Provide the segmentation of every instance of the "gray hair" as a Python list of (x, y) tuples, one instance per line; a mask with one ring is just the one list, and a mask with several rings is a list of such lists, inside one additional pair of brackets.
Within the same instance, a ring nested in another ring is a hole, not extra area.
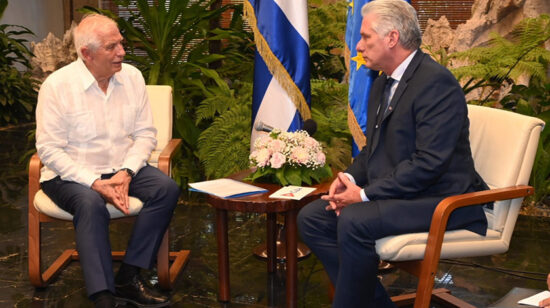
[(85, 16), (79, 24), (74, 30), (73, 34), (75, 47), (78, 57), (82, 59), (81, 47), (88, 47), (92, 52), (98, 49), (102, 42), (100, 34), (114, 27), (118, 28), (116, 22), (110, 18), (106, 16), (98, 14), (91, 14)]
[(399, 33), (399, 42), (406, 50), (415, 50), (419, 48), (422, 41), (422, 35), (415, 9), (408, 3), (404, 0), (376, 0), (367, 3), (362, 8), (362, 16), (372, 13), (378, 17), (376, 21), (372, 23), (373, 28), (376, 33), (381, 36), (385, 36), (391, 31), (396, 29)]

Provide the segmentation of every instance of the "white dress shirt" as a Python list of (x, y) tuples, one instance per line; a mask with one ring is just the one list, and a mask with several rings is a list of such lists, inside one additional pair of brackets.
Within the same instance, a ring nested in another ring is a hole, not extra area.
[(128, 168), (136, 172), (144, 166), (156, 144), (156, 130), (153, 125), (152, 114), (143, 77), (140, 71), (128, 64), (122, 64), (122, 69), (110, 78), (106, 94), (101, 90), (96, 80), (87, 68), (82, 60), (78, 60), (52, 73), (43, 83), (39, 91), (36, 115), (36, 145), (38, 154), (44, 165), (41, 171), (41, 182), (49, 180), (59, 175), (64, 180), (76, 182), (90, 187), (102, 174), (115, 172), (122, 168)]

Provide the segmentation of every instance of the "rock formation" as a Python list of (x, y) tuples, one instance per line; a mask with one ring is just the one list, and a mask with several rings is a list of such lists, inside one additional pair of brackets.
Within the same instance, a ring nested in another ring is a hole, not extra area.
[[(443, 48), (448, 53), (462, 51), (485, 44), (489, 39), (489, 34), (494, 31), (502, 36), (507, 36), (515, 27), (519, 23), (526, 18), (538, 17), (542, 14), (550, 14), (550, 0), (475, 0), (472, 6), (472, 14), (470, 19), (463, 24), (458, 25), (454, 31), (444, 15), (437, 21), (429, 20), (423, 35), (423, 44), (430, 47), (429, 51), (433, 56), (437, 57), (436, 52)], [(503, 83), (501, 89), (494, 93), (495, 99), (498, 100), (508, 93), (512, 84)], [(483, 89), (477, 89), (467, 94), (467, 100), (476, 99), (480, 99), (485, 96)], [(521, 76), (515, 83), (528, 85), (528, 76)], [(452, 67), (459, 67), (467, 63), (454, 61), (449, 65)], [(546, 48), (550, 50), (550, 42), (546, 42)]]
[(423, 40), (424, 44), (432, 46), (432, 49), (437, 50), (441, 48), (445, 48), (450, 52), (461, 51), (484, 44), (489, 38), (489, 33), (494, 32), (498, 33), (503, 36), (508, 35), (518, 23), (525, 18), (532, 17), (536, 17), (542, 14), (550, 14), (550, 1), (546, 0), (476, 0), (472, 6), (472, 14), (470, 19), (463, 24), (457, 26), (456, 30), (451, 29), (447, 20), (444, 16), (437, 21), (429, 20), (425, 30)]
[(38, 43), (31, 42), (31, 49), (33, 52), (34, 56), (31, 60), (33, 70), (32, 72), (34, 77), (41, 81), (42, 81), (50, 74), (54, 71), (74, 61), (77, 57), (73, 41), (72, 34), (73, 29), (77, 26), (74, 21), (70, 29), (66, 31), (62, 40), (56, 37), (50, 32), (43, 41)]
[(436, 51), (442, 48), (448, 50), (453, 42), (455, 35), (454, 30), (450, 26), (449, 22), (445, 16), (441, 16), (439, 20), (435, 21), (431, 19), (428, 20), (426, 28), (423, 35), (423, 44), (431, 47), (432, 51)]

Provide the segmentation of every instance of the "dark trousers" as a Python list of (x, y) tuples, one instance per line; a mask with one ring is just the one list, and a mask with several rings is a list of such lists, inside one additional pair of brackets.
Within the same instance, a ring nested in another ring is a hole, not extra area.
[(302, 239), (320, 260), (335, 288), (333, 307), (339, 308), (366, 307), (380, 308), (389, 307), (396, 307), (389, 298), (384, 288), (377, 277), (379, 257), (375, 249), (375, 241), (385, 236), (379, 217), (378, 202), (373, 202), (352, 204), (344, 208), (338, 217), (334, 212), (325, 210), (328, 202), (320, 199), (306, 205), (299, 213), (297, 219), (299, 231)]
[[(73, 215), (73, 222), (76, 234), (76, 245), (79, 253), (81, 266), (83, 270), (88, 295), (105, 290), (115, 293), (110, 241), (109, 240), (109, 226), (110, 218), (105, 201), (100, 194), (90, 188), (75, 182), (61, 180), (59, 176), (41, 184), (43, 191), (61, 208)], [(142, 268), (151, 268), (155, 262), (158, 249), (171, 219), (179, 197), (180, 191), (179, 186), (169, 177), (156, 168), (149, 166), (144, 166), (135, 176), (130, 183), (129, 195), (140, 199), (143, 203), (143, 207), (136, 219), (123, 262)], [(104, 179), (113, 175), (105, 175)]]

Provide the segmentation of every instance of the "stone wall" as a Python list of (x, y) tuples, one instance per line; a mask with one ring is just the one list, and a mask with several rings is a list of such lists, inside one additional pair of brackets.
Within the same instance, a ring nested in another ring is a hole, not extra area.
[(455, 30), (451, 29), (447, 20), (444, 16), (437, 21), (430, 20), (424, 32), (423, 43), (430, 46), (434, 49), (445, 48), (450, 52), (461, 51), (484, 44), (489, 38), (489, 33), (494, 32), (498, 33), (503, 36), (508, 35), (518, 23), (525, 18), (532, 17), (536, 17), (542, 14), (550, 14), (550, 0), (476, 0), (472, 7), (472, 17), (465, 23), (458, 26)]

